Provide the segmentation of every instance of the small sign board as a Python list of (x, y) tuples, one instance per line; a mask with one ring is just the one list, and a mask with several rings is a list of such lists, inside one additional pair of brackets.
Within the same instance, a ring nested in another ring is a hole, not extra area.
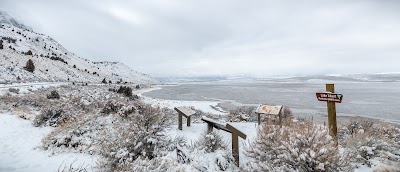
[(343, 96), (344, 95), (340, 94), (325, 92), (320, 93), (322, 92), (318, 93), (316, 93), (317, 98), (319, 101), (332, 102), (337, 103), (341, 103), (343, 98)]
[(275, 106), (262, 104), (260, 105), (259, 105), (256, 111), (256, 113), (260, 114), (275, 115), (279, 115), (282, 109), (282, 105), (279, 105)]

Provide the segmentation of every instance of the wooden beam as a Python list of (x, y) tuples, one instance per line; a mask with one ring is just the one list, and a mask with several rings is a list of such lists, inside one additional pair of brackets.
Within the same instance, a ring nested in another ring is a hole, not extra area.
[(246, 135), (234, 127), (228, 123), (227, 122), (226, 127), (227, 129), (231, 131), (231, 133), (236, 135), (244, 139), (246, 139)]

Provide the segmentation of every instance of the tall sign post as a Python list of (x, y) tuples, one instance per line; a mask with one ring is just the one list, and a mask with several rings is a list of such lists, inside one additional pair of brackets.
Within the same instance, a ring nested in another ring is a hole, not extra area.
[(323, 101), (327, 102), (328, 114), (328, 121), (329, 133), (331, 136), (335, 141), (335, 142), (337, 146), (338, 140), (337, 133), (337, 129), (336, 110), (336, 104), (334, 103), (341, 103), (343, 98), (343, 95), (334, 93), (335, 92), (334, 88), (334, 84), (326, 84), (326, 92), (324, 92), (316, 93), (317, 98), (319, 101)]

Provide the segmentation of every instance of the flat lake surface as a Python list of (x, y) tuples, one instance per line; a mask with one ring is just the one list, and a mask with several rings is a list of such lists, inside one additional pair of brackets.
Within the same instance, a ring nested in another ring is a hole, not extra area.
[[(292, 109), (296, 116), (312, 116), (317, 119), (326, 118), (326, 103), (317, 101), (315, 92), (325, 92), (325, 83), (309, 83), (307, 82), (301, 83), (261, 82), (240, 82), (236, 83), (232, 82), (209, 82), (207, 83), (184, 84), (176, 86), (167, 86), (160, 90), (145, 93), (144, 96), (155, 98), (177, 100), (193, 100), (218, 101), (222, 102), (222, 106), (224, 109), (224, 102), (235, 106), (248, 105), (256, 106), (260, 103), (263, 103), (288, 106)], [(343, 94), (344, 98), (342, 103), (336, 105), (338, 116), (361, 116), (379, 119), (390, 122), (400, 124), (400, 82), (344, 82), (335, 84), (335, 92)]]

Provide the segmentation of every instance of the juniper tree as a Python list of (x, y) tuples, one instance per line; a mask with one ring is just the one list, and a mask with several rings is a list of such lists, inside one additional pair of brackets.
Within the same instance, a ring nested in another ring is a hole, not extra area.
[(35, 69), (35, 67), (33, 62), (30, 58), (26, 63), (26, 66), (23, 68), (26, 70), (33, 73), (33, 72)]

